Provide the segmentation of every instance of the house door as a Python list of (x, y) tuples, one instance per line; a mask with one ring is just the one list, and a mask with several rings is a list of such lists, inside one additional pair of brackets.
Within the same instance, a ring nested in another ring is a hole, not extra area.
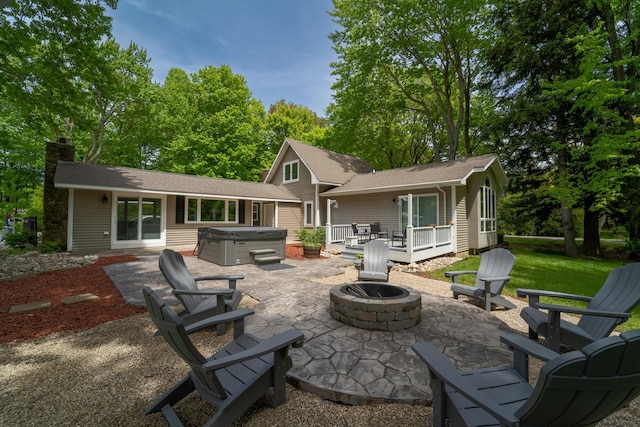
[(275, 212), (275, 208), (274, 204), (270, 203), (271, 204), (265, 204), (264, 207), (263, 218), (263, 222), (264, 226), (270, 227), (274, 227), (275, 225), (274, 220)]
[(252, 225), (255, 226), (259, 226), (261, 225), (260, 204), (256, 203), (255, 202), (252, 206)]
[(139, 195), (118, 195), (116, 198), (113, 228), (115, 232), (112, 238), (112, 248), (129, 248), (153, 246), (162, 246), (165, 244), (164, 221), (164, 198), (160, 197), (156, 198)]
[[(413, 196), (412, 201), (412, 208), (413, 212), (412, 219), (412, 225), (415, 227), (426, 227), (434, 224), (438, 225), (438, 195), (424, 195), (422, 196)], [(408, 201), (403, 201), (401, 206), (402, 212), (402, 228), (403, 230), (407, 227), (408, 209)]]

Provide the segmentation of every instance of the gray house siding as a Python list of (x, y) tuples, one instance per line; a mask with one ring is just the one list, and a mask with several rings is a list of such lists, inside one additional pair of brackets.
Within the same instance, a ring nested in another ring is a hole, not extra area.
[(468, 214), (467, 209), (467, 188), (463, 186), (456, 186), (456, 216), (455, 223), (456, 221), (457, 244), (457, 253), (461, 255), (468, 254), (469, 250), (469, 224), (467, 218)]
[[(370, 224), (375, 222), (379, 222), (382, 229), (387, 229), (390, 234), (394, 230), (398, 230), (400, 226), (400, 209), (393, 201), (397, 193), (374, 193), (362, 195), (353, 195), (335, 198), (338, 202), (338, 208), (331, 207), (331, 223), (335, 225), (342, 224), (350, 224), (355, 222), (361, 224)], [(326, 198), (322, 198), (323, 202), (326, 208)]]
[[(104, 251), (110, 249), (111, 235), (111, 219), (112, 197), (110, 192), (85, 190), (76, 189), (72, 191), (73, 197), (72, 251), (80, 253), (88, 253)], [(102, 200), (104, 193), (108, 198), (108, 203), (104, 204)]]
[(287, 240), (292, 241), (296, 240), (295, 230), (298, 230), (302, 228), (303, 214), (299, 204), (295, 203), (286, 203), (282, 202), (278, 204), (278, 228), (287, 228)]

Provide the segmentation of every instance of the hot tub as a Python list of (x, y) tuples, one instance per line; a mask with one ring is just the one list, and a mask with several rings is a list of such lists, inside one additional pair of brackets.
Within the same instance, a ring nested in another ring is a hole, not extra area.
[(255, 256), (272, 256), (284, 259), (286, 255), (286, 242), (287, 230), (273, 227), (207, 227), (198, 229), (198, 258), (221, 265), (235, 265), (253, 263)]

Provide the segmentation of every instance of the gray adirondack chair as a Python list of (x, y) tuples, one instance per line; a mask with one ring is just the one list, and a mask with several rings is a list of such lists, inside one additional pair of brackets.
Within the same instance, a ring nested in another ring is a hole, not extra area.
[(234, 332), (232, 341), (209, 358), (205, 358), (190, 340), (189, 335), (193, 328), (185, 327), (180, 316), (167, 306), (159, 295), (149, 288), (144, 288), (143, 292), (149, 314), (167, 342), (178, 355), (191, 367), (191, 372), (156, 401), (144, 412), (142, 416), (161, 411), (170, 426), (179, 426), (183, 425), (172, 407), (193, 391), (197, 391), (203, 400), (214, 406), (217, 410), (206, 426), (227, 426), (240, 416), (272, 387), (274, 391), (274, 406), (278, 406), (286, 401), (286, 372), (293, 366), (287, 350), (292, 346), (301, 347), (305, 334), (294, 329), (283, 332), (265, 340), (260, 340), (244, 331), (244, 318), (254, 312), (246, 308), (211, 317), (200, 322), (210, 326), (218, 323), (234, 322)]
[[(433, 426), (444, 427), (446, 419), (454, 426), (591, 426), (623, 407), (640, 395), (640, 331), (634, 330), (615, 337), (608, 337), (590, 344), (581, 350), (560, 355), (518, 334), (507, 334), (501, 338), (514, 350), (514, 366), (500, 366), (464, 372), (458, 371), (450, 360), (430, 343), (416, 343), (412, 348), (427, 365), (430, 372), (430, 383), (433, 393)], [(547, 362), (540, 372), (535, 388), (529, 384), (526, 363), (529, 355)]]
[[(596, 340), (610, 335), (614, 328), (628, 319), (632, 310), (640, 303), (640, 263), (631, 263), (611, 271), (602, 287), (593, 297), (548, 291), (528, 289), (517, 289), (517, 296), (522, 297), (528, 297), (530, 305), (521, 311), (521, 316), (527, 323), (529, 327), (529, 337), (536, 341), (539, 335), (546, 337), (547, 347), (555, 351), (559, 351), (560, 343), (571, 348), (580, 348)], [(587, 302), (586, 308), (564, 306), (552, 304), (540, 303), (540, 296), (561, 298)], [(561, 313), (581, 314), (582, 316), (576, 325), (561, 319)]]
[[(453, 293), (453, 298), (458, 299), (459, 295), (463, 295), (484, 300), (486, 311), (491, 311), (491, 304), (500, 305), (510, 309), (517, 307), (501, 295), (502, 289), (510, 281), (510, 273), (515, 262), (515, 256), (507, 250), (502, 248), (496, 248), (482, 254), (480, 265), (477, 271), (457, 271), (445, 272), (445, 277), (450, 277), (452, 281), (451, 289)], [(472, 274), (476, 275), (475, 287), (473, 287), (458, 283), (458, 276), (466, 274)]]
[[(216, 275), (200, 277), (193, 277), (187, 268), (182, 255), (170, 249), (164, 249), (159, 256), (159, 268), (166, 280), (173, 290), (174, 295), (178, 298), (186, 310), (182, 315), (184, 324), (194, 323), (212, 316), (236, 309), (242, 297), (241, 293), (235, 288), (238, 280), (244, 279), (244, 275)], [(198, 289), (197, 281), (228, 281), (228, 289)], [(225, 333), (225, 325), (220, 323), (217, 327), (218, 336)]]
[(388, 282), (389, 272), (395, 263), (389, 260), (389, 248), (386, 243), (381, 240), (374, 240), (367, 243), (363, 246), (364, 254), (364, 259), (355, 260), (355, 265), (358, 271), (358, 280), (384, 281)]

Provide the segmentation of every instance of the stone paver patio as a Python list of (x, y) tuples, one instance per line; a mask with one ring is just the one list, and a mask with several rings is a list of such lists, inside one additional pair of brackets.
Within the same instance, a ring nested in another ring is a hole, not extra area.
[[(467, 303), (422, 292), (422, 320), (417, 326), (399, 331), (370, 331), (346, 325), (332, 318), (329, 312), (329, 292), (332, 286), (313, 280), (343, 273), (343, 267), (353, 264), (349, 259), (331, 258), (309, 261), (285, 260), (293, 268), (271, 271), (265, 271), (253, 265), (221, 266), (192, 257), (186, 257), (185, 262), (194, 276), (217, 274), (245, 274), (245, 279), (238, 282), (238, 289), (259, 301), (254, 314), (246, 320), (246, 330), (262, 339), (291, 328), (303, 331), (305, 335), (304, 347), (290, 351), (294, 366), (288, 373), (290, 381), (298, 387), (334, 401), (357, 405), (375, 402), (416, 403), (430, 403), (432, 398), (428, 382), (428, 371), (410, 347), (420, 341), (432, 342), (454, 360), (459, 369), (471, 369), (479, 367), (510, 363), (511, 352), (499, 343), (499, 335), (512, 331), (507, 325), (479, 308)], [(159, 290), (170, 303), (177, 303), (157, 266), (157, 255), (140, 256), (139, 262), (106, 266), (105, 270), (130, 304), (144, 305), (141, 290), (144, 285)], [(216, 286), (209, 282), (208, 287)]]

